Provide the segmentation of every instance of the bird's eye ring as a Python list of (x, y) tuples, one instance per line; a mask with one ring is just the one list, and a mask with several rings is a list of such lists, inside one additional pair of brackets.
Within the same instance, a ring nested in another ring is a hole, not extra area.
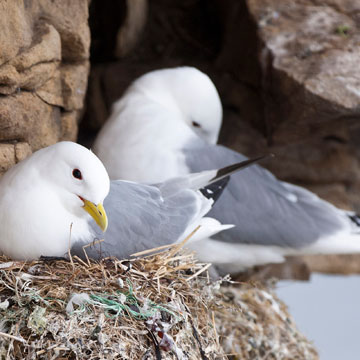
[(192, 121), (192, 125), (195, 127), (200, 128), (201, 126), (198, 122), (194, 121)]
[(75, 178), (80, 180), (82, 179), (82, 175), (80, 170), (76, 168), (76, 169), (73, 170), (72, 174)]

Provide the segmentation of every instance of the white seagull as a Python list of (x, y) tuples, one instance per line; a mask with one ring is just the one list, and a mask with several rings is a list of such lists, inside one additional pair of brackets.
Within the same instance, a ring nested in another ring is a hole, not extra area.
[(100, 245), (88, 249), (88, 255), (97, 258), (111, 255), (120, 258), (127, 258), (133, 253), (182, 240), (200, 224), (200, 228), (190, 240), (192, 242), (200, 241), (218, 232), (232, 227), (232, 225), (222, 225), (216, 220), (204, 216), (209, 210), (221, 192), (228, 175), (250, 165), (259, 159), (252, 160), (223, 169), (203, 172), (180, 177), (152, 186), (126, 181), (110, 181), (104, 166), (94, 153), (82, 146), (71, 142), (61, 142), (36, 152), (7, 171), (0, 181), (0, 252), (14, 259), (34, 260), (42, 256), (64, 256), (70, 248), (78, 255), (83, 255), (82, 247), (98, 239), (105, 239)]
[[(163, 181), (172, 177), (215, 168), (244, 160), (246, 157), (223, 146), (216, 145), (222, 121), (222, 108), (220, 98), (214, 85), (207, 75), (192, 67), (181, 67), (153, 71), (142, 76), (133, 82), (123, 96), (113, 104), (111, 116), (100, 131), (94, 145), (94, 150), (107, 168), (111, 178), (119, 178), (149, 183)], [(232, 177), (223, 194), (210, 213), (212, 217), (224, 223), (236, 224), (233, 229), (214, 235), (211, 242), (207, 241), (205, 252), (203, 243), (197, 242), (196, 246), (201, 260), (222, 263), (229, 272), (259, 264), (283, 262), (286, 255), (360, 252), (359, 220), (356, 215), (339, 209), (303, 188), (279, 180), (268, 171), (259, 166), (253, 166)]]

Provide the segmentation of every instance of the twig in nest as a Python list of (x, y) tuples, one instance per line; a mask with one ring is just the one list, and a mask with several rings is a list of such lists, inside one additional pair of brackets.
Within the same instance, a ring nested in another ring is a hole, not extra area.
[(69, 238), (68, 247), (68, 254), (70, 261), (72, 265), (73, 270), (75, 269), (71, 253), (71, 241), (72, 229), (73, 223), (71, 223), (70, 226)]
[(156, 360), (162, 360), (161, 352), (158, 341), (157, 340), (155, 336), (152, 332), (153, 331), (149, 331), (150, 336), (153, 342), (155, 350)]
[(200, 229), (201, 225), (198, 225), (186, 238), (179, 243), (175, 245), (173, 249), (170, 251), (169, 256), (169, 257), (173, 257), (189, 240), (196, 232)]
[(215, 337), (218, 348), (220, 348), (219, 338), (217, 332), (216, 328), (215, 315), (214, 311), (212, 311), (212, 324), (214, 329)]
[(188, 281), (189, 281), (196, 277), (200, 274), (208, 269), (208, 268), (213, 264), (209, 263), (207, 264), (202, 268), (199, 270), (194, 274), (187, 279), (185, 280)]
[(91, 246), (93, 246), (100, 243), (104, 241), (104, 239), (97, 239), (90, 243), (83, 246), (82, 248), (84, 253), (89, 267), (91, 266), (91, 264), (89, 258), (87, 254), (86, 249), (87, 248)]
[(150, 255), (148, 254), (155, 255), (152, 253), (162, 250), (174, 248), (173, 249), (169, 254), (169, 257), (172, 257), (194, 234), (198, 231), (201, 226), (202, 225), (199, 225), (183, 240), (179, 243), (175, 243), (161, 246), (155, 248), (149, 249), (135, 253), (130, 255), (132, 257), (136, 257), (144, 255)]
[(0, 332), (0, 336), (8, 338), (14, 340), (21, 342), (25, 344), (27, 344), (26, 340), (22, 338), (12, 335), (6, 333)]
[(205, 354), (204, 349), (203, 351), (202, 346), (199, 338), (198, 333), (192, 321), (193, 320), (190, 320), (192, 329), (193, 330), (193, 334), (198, 344), (201, 357), (202, 360), (209, 360), (208, 358)]

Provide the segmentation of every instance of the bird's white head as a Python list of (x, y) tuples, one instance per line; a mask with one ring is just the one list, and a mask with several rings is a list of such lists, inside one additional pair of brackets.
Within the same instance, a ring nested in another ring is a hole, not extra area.
[(33, 259), (41, 255), (62, 256), (69, 246), (69, 236), (72, 223), (71, 243), (81, 239), (91, 241), (88, 221), (90, 215), (102, 230), (106, 231), (108, 220), (103, 206), (103, 202), (109, 191), (110, 185), (109, 177), (102, 163), (91, 151), (80, 145), (70, 142), (60, 142), (36, 152), (10, 169), (0, 180), (0, 250), (11, 257), (21, 259)]
[(214, 84), (208, 76), (199, 70), (193, 67), (179, 67), (175, 68), (163, 69), (150, 72), (142, 76), (135, 81), (132, 86), (146, 92), (148, 96), (165, 106), (180, 113), (180, 117), (200, 138), (213, 145), (217, 142), (222, 122), (222, 107), (219, 95)]
[(40, 150), (36, 152), (30, 162), (36, 162), (40, 176), (48, 180), (48, 184), (55, 188), (57, 193), (67, 210), (76, 215), (81, 217), (89, 213), (104, 232), (107, 227), (107, 217), (102, 204), (109, 191), (110, 185), (109, 177), (104, 166), (95, 154), (86, 148), (76, 143), (64, 141)]

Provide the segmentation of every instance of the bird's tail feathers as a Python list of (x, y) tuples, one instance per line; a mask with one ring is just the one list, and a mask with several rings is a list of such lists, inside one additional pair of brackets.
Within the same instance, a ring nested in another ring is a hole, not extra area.
[(360, 253), (360, 234), (353, 233), (349, 233), (344, 231), (337, 234), (322, 238), (310, 245), (303, 248), (297, 249), (290, 249), (285, 255), (297, 255), (320, 254), (351, 254)]
[(194, 222), (190, 224), (179, 239), (179, 241), (183, 240), (186, 236), (190, 234), (196, 227), (200, 225), (200, 227), (189, 240), (189, 244), (203, 239), (208, 238), (220, 232), (234, 227), (234, 225), (228, 224), (222, 224), (217, 220), (213, 218), (207, 217), (203, 217), (200, 221)]
[(228, 243), (221, 241), (211, 238), (213, 239), (203, 239), (197, 242), (191, 242), (188, 247), (192, 250), (196, 251), (199, 260), (205, 262), (209, 262), (216, 266), (222, 273), (238, 273), (256, 265), (261, 265), (271, 263), (280, 263), (285, 261), (281, 248), (274, 246), (255, 245), (240, 243)]

